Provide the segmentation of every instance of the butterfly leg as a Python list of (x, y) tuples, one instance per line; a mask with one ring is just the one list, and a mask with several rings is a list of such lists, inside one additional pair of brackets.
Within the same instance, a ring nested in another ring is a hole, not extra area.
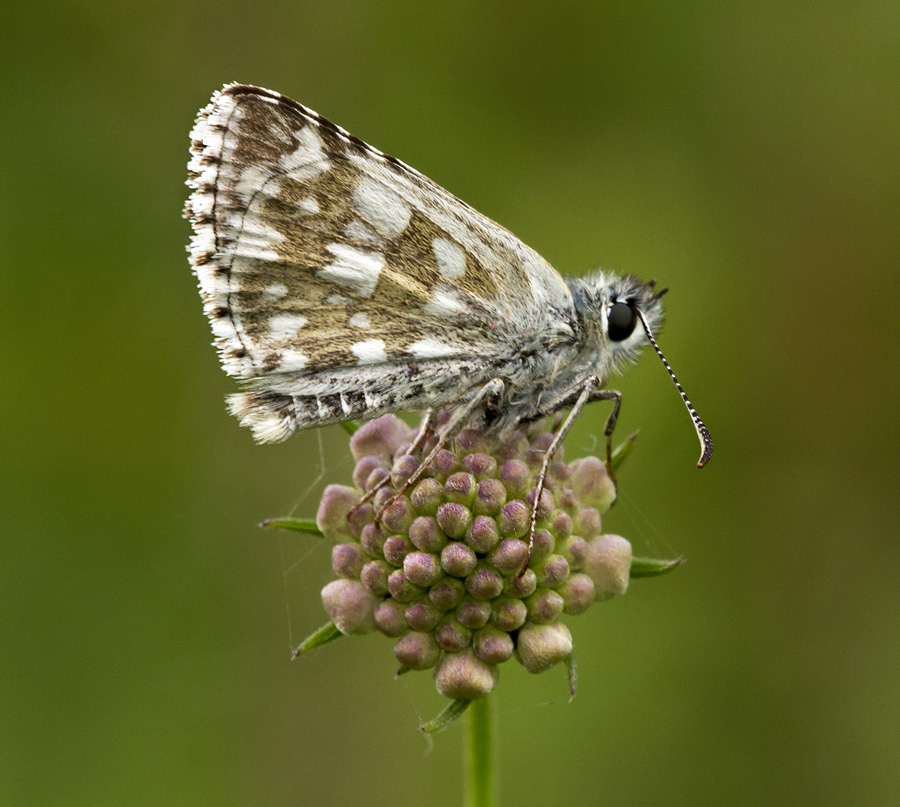
[[(414, 454), (424, 444), (431, 433), (431, 422), (434, 410), (430, 408), (425, 411), (419, 426), (418, 433), (403, 456)], [(380, 489), (384, 487), (390, 483), (390, 473), (363, 495), (365, 496), (348, 512), (348, 519), (354, 514), (357, 509), (372, 499)]]
[(471, 401), (455, 411), (443, 433), (439, 437), (435, 446), (424, 459), (416, 470), (405, 482), (394, 496), (386, 502), (376, 515), (376, 523), (380, 522), (382, 514), (406, 493), (412, 486), (416, 484), (433, 462), (439, 453), (467, 424), (476, 410), (492, 397), (497, 397), (503, 391), (504, 383), (500, 378), (494, 378), (483, 385)]
[[(518, 575), (523, 574), (530, 561), (535, 536), (538, 508), (545, 485), (546, 475), (553, 457), (565, 438), (581, 411), (587, 403), (600, 400), (610, 400), (614, 401), (612, 411), (608, 417), (604, 430), (606, 441), (606, 467), (615, 484), (615, 478), (612, 474), (611, 455), (611, 440), (621, 404), (621, 393), (614, 390), (596, 389), (601, 382), (596, 376), (586, 380), (577, 395), (570, 411), (546, 452), (535, 485), (531, 516), (527, 556)], [(566, 405), (566, 401), (571, 399), (571, 395), (567, 395), (564, 399), (558, 402), (553, 409)], [(546, 413), (550, 414), (553, 410), (548, 408)]]

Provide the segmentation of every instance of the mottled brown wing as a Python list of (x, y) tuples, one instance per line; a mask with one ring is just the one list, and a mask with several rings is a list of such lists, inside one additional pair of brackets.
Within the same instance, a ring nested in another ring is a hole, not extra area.
[(195, 230), (190, 252), (224, 368), (229, 374), (265, 388), (267, 377), (281, 390), (294, 379), (343, 368), (469, 357), (497, 360), (515, 353), (524, 341), (558, 325), (560, 312), (572, 308), (568, 289), (554, 268), (518, 239), (406, 165), (369, 146), (305, 107), (269, 90), (233, 84), (217, 94), (199, 116), (193, 134), (189, 184), (194, 190), (186, 208)]

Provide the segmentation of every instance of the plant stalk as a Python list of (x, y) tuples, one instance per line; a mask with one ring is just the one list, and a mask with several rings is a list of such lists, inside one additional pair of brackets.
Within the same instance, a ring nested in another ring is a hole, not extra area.
[(497, 807), (498, 803), (495, 770), (494, 720), (493, 715), (492, 698), (486, 697), (471, 702), (468, 712), (468, 722), (465, 755), (465, 807)]

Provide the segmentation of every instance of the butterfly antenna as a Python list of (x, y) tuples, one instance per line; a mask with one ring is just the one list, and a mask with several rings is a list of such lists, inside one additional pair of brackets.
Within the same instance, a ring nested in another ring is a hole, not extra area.
[(636, 309), (638, 315), (649, 340), (675, 385), (689, 413), (701, 444), (701, 455), (697, 464), (698, 468), (704, 467), (709, 461), (712, 455), (714, 444), (707, 428), (693, 406), (657, 343), (640, 309)]

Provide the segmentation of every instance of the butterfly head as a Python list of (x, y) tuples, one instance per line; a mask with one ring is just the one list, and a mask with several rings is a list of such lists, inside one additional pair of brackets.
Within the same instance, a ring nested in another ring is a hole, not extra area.
[(635, 360), (640, 348), (647, 345), (647, 335), (641, 324), (641, 318), (652, 333), (661, 325), (663, 316), (661, 298), (667, 290), (655, 291), (655, 281), (643, 282), (632, 276), (616, 276), (600, 273), (584, 279), (568, 279), (575, 305), (586, 333), (588, 343), (598, 346), (610, 372), (616, 371), (623, 363)]
[(588, 279), (568, 279), (577, 312), (585, 330), (586, 342), (595, 352), (595, 372), (604, 379), (626, 362), (635, 360), (639, 349), (649, 341), (665, 367), (689, 412), (701, 444), (701, 455), (697, 467), (704, 467), (711, 457), (713, 446), (711, 437), (656, 342), (654, 335), (662, 321), (663, 314), (661, 299), (667, 290), (655, 291), (655, 281), (643, 282), (632, 276), (618, 277), (600, 273)]

